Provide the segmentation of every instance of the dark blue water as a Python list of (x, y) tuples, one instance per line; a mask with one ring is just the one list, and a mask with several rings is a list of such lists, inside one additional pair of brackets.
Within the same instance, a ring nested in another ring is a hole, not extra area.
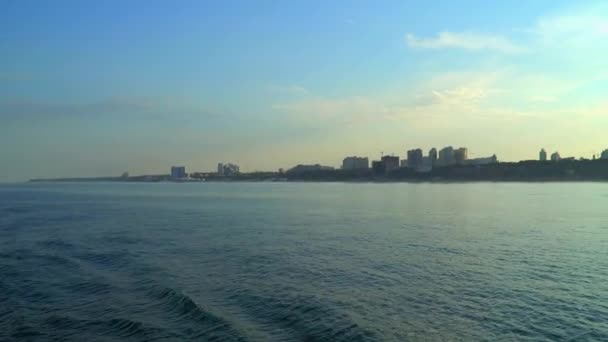
[(608, 341), (608, 184), (590, 183), (566, 184), (309, 184), (257, 183), (148, 184), (90, 183), (0, 185), (0, 340), (148, 341), (157, 340), (276, 341), (426, 341), (455, 340)]

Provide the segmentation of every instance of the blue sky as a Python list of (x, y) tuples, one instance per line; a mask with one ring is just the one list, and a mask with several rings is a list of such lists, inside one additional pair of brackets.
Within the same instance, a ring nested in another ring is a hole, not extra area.
[(218, 161), (235, 162), (246, 170), (270, 170), (302, 163), (339, 164), (345, 155), (364, 155), (375, 159), (382, 152), (404, 155), (407, 149), (417, 147), (467, 146), (472, 156), (498, 155), (500, 160), (534, 159), (541, 147), (566, 155), (589, 157), (607, 147), (608, 107), (608, 6), (599, 1), (529, 1), (523, 2), (453, 1), (449, 2), (367, 1), (9, 1), (0, 5), (0, 182), (38, 177), (110, 175), (123, 173), (166, 173), (172, 164), (185, 164), (189, 170), (213, 170)]

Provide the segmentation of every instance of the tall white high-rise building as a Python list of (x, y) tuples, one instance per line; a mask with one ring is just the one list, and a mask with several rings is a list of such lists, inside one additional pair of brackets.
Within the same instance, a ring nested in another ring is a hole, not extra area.
[(464, 165), (466, 161), (468, 158), (468, 149), (464, 147), (462, 147), (455, 150), (454, 151), (454, 160), (456, 164), (460, 165)]
[(429, 152), (429, 156), (428, 154), (432, 166), (436, 165), (437, 160), (438, 158), (438, 154), (436, 148), (432, 148)]
[(539, 155), (539, 160), (542, 161), (547, 161), (547, 153), (544, 148), (540, 150)]
[(343, 158), (342, 169), (346, 170), (361, 169), (368, 169), (369, 167), (369, 161), (367, 157), (359, 157), (354, 156), (350, 157)]
[(452, 146), (447, 146), (449, 147), (445, 147), (439, 151), (439, 155), (438, 157), (437, 164), (440, 166), (444, 166), (453, 165), (454, 163), (454, 150)]

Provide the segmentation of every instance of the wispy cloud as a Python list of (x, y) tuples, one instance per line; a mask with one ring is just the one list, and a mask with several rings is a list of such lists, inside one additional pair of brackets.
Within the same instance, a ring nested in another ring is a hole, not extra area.
[(60, 103), (44, 102), (31, 99), (0, 99), (0, 119), (23, 120), (29, 120), (48, 119), (53, 120), (63, 118), (88, 118), (97, 117), (116, 118), (167, 119), (176, 120), (203, 115), (213, 116), (212, 111), (206, 108), (183, 103), (176, 99), (169, 97), (126, 97), (124, 98), (113, 98), (87, 103)]
[(433, 90), (425, 96), (423, 95), (419, 96), (420, 100), (426, 98), (428, 104), (437, 104), (441, 103), (454, 104), (460, 104), (473, 103), (482, 100), (488, 96), (488, 91), (481, 88), (476, 88), (460, 87), (462, 88), (450, 89), (445, 89)]
[(573, 13), (543, 17), (539, 19), (533, 28), (527, 30), (545, 41), (552, 42), (563, 42), (563, 40), (580, 39), (586, 40), (587, 39), (608, 38), (608, 17), (607, 19), (608, 10), (599, 8), (601, 9), (583, 10)]
[[(595, 50), (602, 46), (606, 47), (608, 43), (608, 5), (572, 9), (567, 12), (555, 13), (543, 16), (525, 28), (515, 27), (508, 31), (508, 34), (494, 34), (471, 31), (464, 32), (442, 31), (433, 36), (425, 37), (420, 37), (408, 32), (405, 36), (406, 44), (413, 49), (426, 49), (430, 50), (447, 49), (460, 49), (472, 51), (491, 51), (509, 54), (532, 53), (542, 52), (548, 48), (560, 49), (569, 54), (569, 49), (591, 48)], [(580, 55), (582, 51), (571, 51), (576, 53)]]
[(300, 123), (321, 124), (350, 124), (379, 118), (387, 115), (390, 109), (385, 105), (368, 97), (354, 96), (356, 97), (338, 98), (331, 98), (311, 97), (297, 101), (281, 103), (273, 105), (273, 109), (289, 115), (289, 120), (295, 121)]
[[(557, 78), (545, 78), (541, 75), (529, 75), (509, 68), (501, 70), (450, 72), (436, 75), (411, 86), (405, 91), (394, 97), (358, 96), (331, 98), (312, 94), (295, 100), (285, 100), (271, 107), (292, 123), (321, 126), (341, 124), (364, 127), (371, 123), (396, 123), (436, 132), (439, 127), (447, 129), (454, 125), (474, 125), (489, 129), (497, 125), (517, 125), (536, 120), (544, 120), (552, 118), (555, 114), (555, 106), (539, 108), (536, 104), (553, 102), (571, 91), (576, 84)], [(570, 110), (577, 113), (582, 108), (575, 106)]]
[(499, 35), (494, 35), (474, 33), (441, 32), (435, 37), (422, 38), (408, 32), (405, 37), (407, 45), (411, 48), (418, 49), (443, 49), (452, 48), (479, 51), (487, 50), (513, 54), (527, 52), (525, 48), (513, 42), (507, 38)]
[(266, 90), (271, 93), (281, 94), (284, 95), (297, 96), (308, 95), (309, 93), (308, 89), (302, 86), (296, 85), (271, 85), (266, 87)]

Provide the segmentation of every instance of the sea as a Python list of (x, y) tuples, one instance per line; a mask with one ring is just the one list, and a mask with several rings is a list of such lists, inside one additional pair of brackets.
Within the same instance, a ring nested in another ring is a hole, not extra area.
[(608, 183), (281, 183), (277, 182), (169, 183), (29, 183), (0, 185), (0, 341), (608, 341)]

